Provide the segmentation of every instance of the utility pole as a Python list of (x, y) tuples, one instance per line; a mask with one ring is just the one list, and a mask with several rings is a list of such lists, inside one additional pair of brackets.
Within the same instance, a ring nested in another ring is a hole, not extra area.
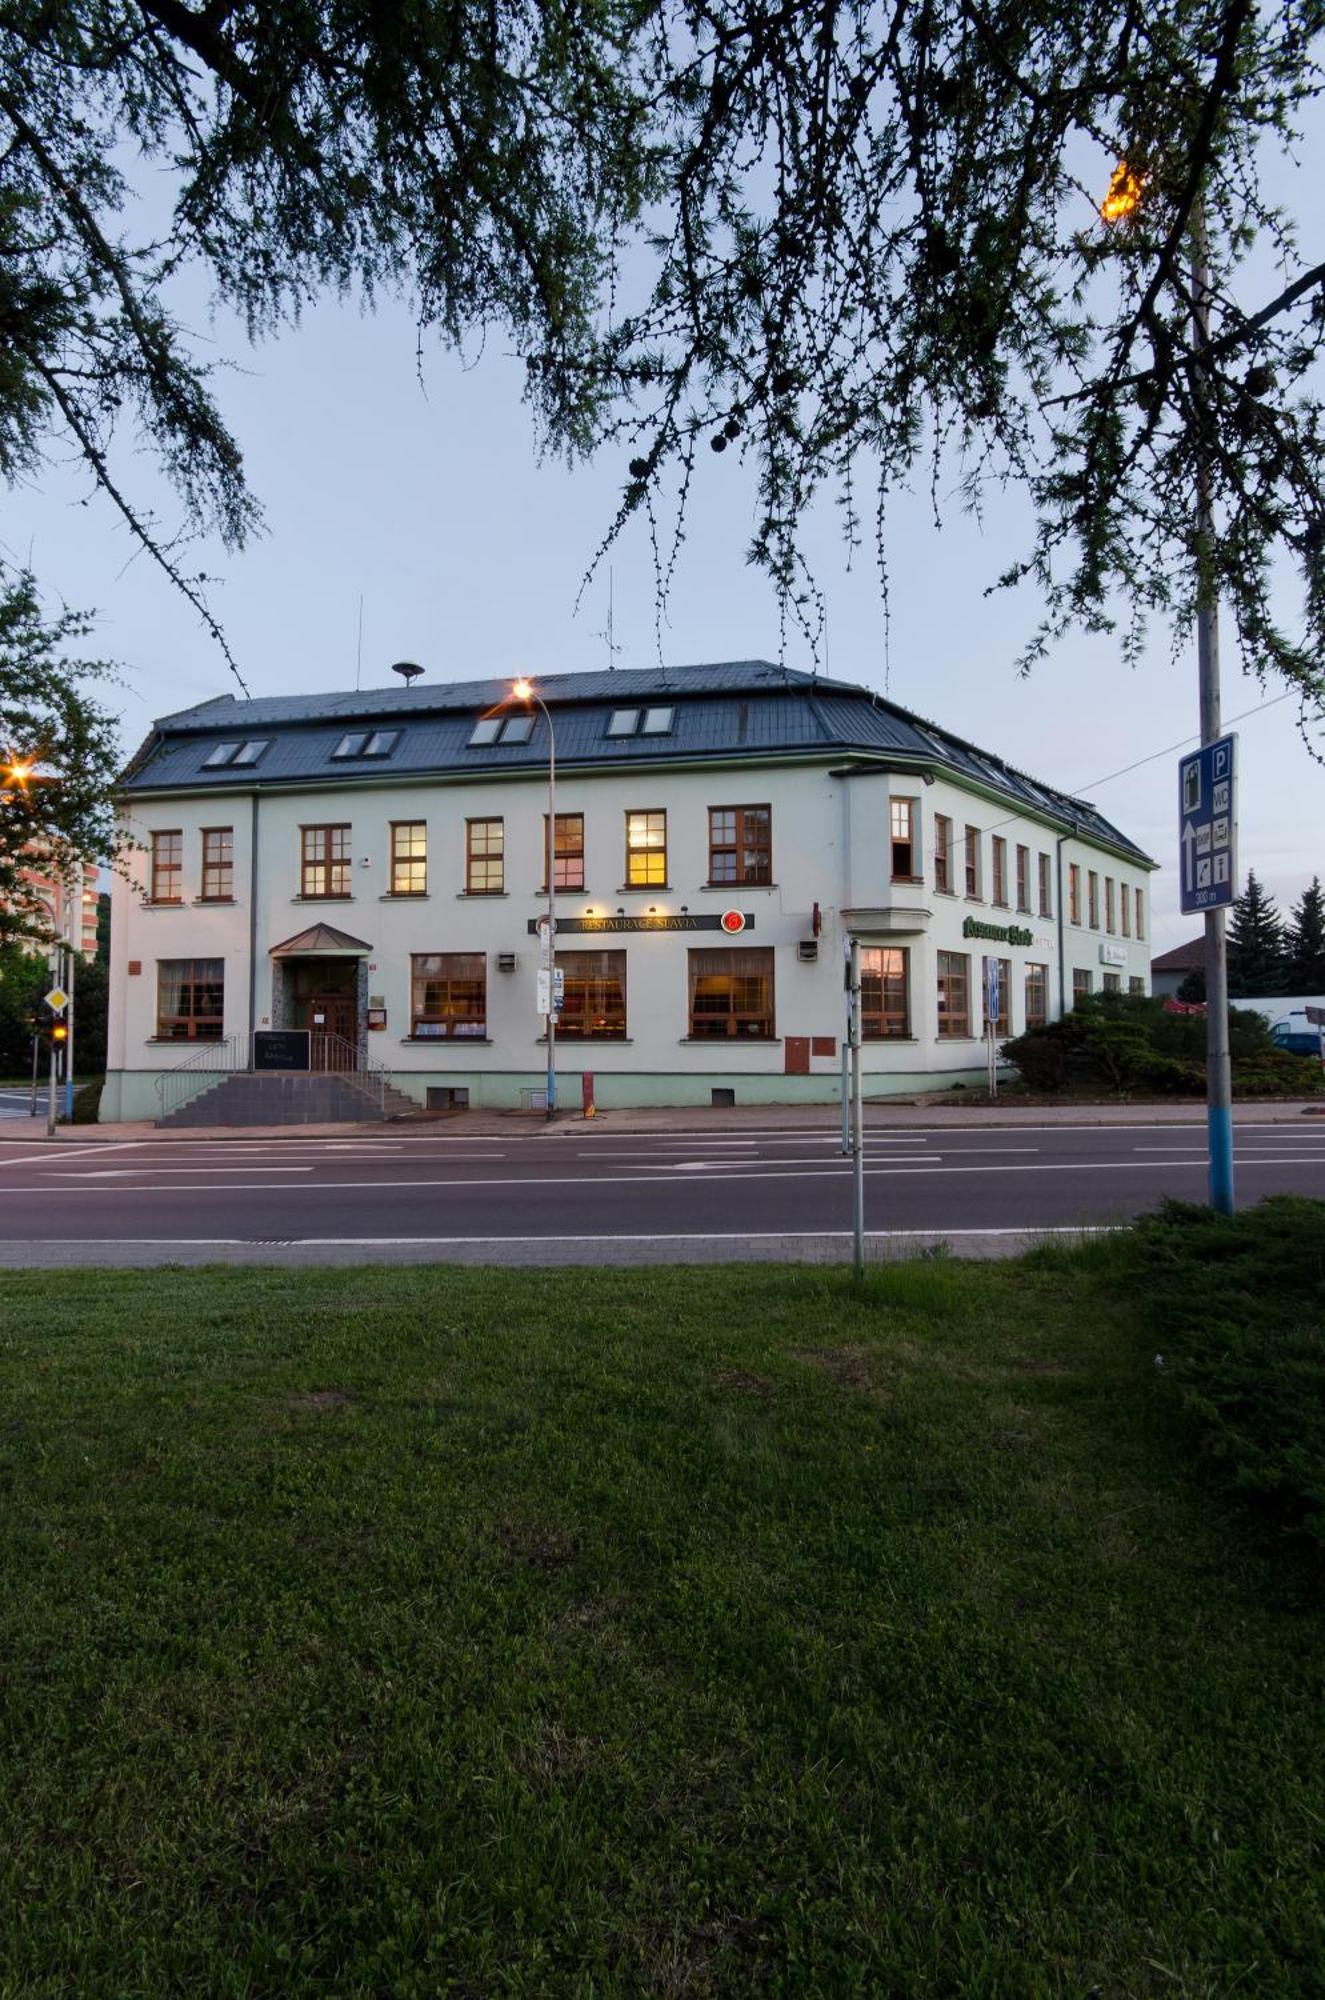
[[(1221, 709), (1217, 589), (1210, 556), (1214, 536), (1211, 427), (1215, 419), (1208, 375), (1210, 275), (1204, 201), (1199, 195), (1193, 211), (1193, 246), (1191, 264), (1194, 369), (1193, 392), (1196, 414), (1198, 611), (1197, 626), (1201, 745), (1206, 747), (1221, 736)], [(1210, 1207), (1230, 1216), (1235, 1208), (1225, 909), (1220, 908), (1205, 911), (1206, 1028), (1207, 1032), (1207, 1110)]]
[(850, 1001), (851, 1087), (851, 1130), (853, 1203), (853, 1275), (858, 1280), (864, 1277), (864, 1185), (861, 967), (859, 940), (853, 936), (850, 941), (849, 981)]

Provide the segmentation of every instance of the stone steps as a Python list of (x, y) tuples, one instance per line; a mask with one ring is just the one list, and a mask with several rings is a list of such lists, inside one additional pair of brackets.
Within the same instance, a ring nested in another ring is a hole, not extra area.
[(245, 1071), (223, 1076), (171, 1113), (155, 1122), (162, 1127), (272, 1126), (370, 1121), (417, 1115), (421, 1109), (416, 1099), (388, 1084), (383, 1093), (369, 1078), (356, 1079), (353, 1075)]

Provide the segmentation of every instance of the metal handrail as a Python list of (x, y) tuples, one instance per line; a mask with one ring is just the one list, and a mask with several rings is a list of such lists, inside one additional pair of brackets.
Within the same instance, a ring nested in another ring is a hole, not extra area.
[[(163, 1120), (227, 1075), (252, 1071), (253, 1037), (246, 1032), (200, 1045), (184, 1062), (154, 1079), (160, 1105), (159, 1117)], [(368, 1054), (362, 1043), (332, 1031), (314, 1031), (309, 1053), (313, 1073), (335, 1075), (376, 1103), (380, 1115), (385, 1116), (385, 1097), (393, 1074), (388, 1066)]]
[(184, 1062), (155, 1079), (155, 1088), (160, 1101), (160, 1118), (165, 1119), (225, 1075), (246, 1070), (250, 1065), (250, 1035), (243, 1033), (200, 1045)]

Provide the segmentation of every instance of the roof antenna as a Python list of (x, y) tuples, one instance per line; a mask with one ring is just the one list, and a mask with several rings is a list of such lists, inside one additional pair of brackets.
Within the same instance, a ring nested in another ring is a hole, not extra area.
[(356, 662), (356, 692), (361, 691), (362, 647), (363, 627), (363, 613), (364, 599), (362, 591), (359, 596), (358, 607), (358, 616)]
[(609, 596), (606, 628), (593, 635), (605, 639), (607, 654), (607, 664), (609, 673), (614, 672), (616, 655), (623, 649), (614, 642), (614, 569), (609, 565)]
[(422, 666), (412, 662), (402, 661), (393, 664), (390, 670), (401, 677), (408, 688), (415, 678), (422, 676), (425, 670)]

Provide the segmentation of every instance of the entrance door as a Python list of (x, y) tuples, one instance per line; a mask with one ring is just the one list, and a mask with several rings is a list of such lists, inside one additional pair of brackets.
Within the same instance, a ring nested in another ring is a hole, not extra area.
[(324, 990), (310, 994), (307, 1004), (307, 1021), (310, 1031), (310, 1057), (312, 1069), (316, 1071), (343, 1071), (357, 1069), (357, 1042), (354, 998), (343, 990)]

